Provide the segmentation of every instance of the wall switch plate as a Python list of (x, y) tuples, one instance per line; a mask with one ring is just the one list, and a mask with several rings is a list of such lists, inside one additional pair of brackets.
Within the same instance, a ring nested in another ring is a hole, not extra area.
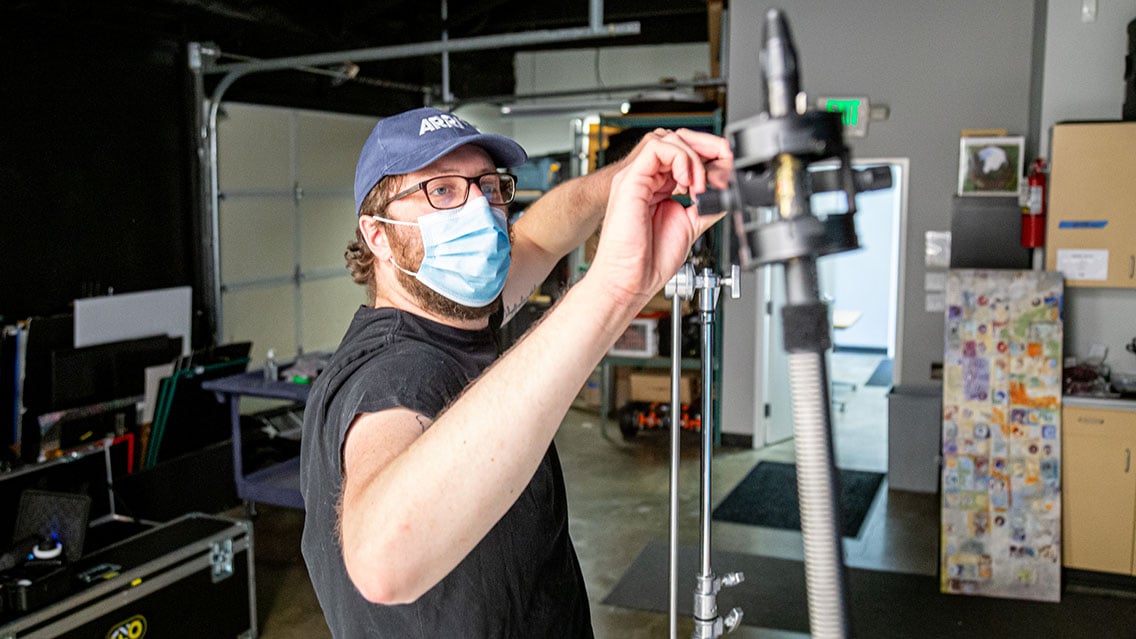
[(1095, 22), (1096, 20), (1098, 8), (1098, 0), (1082, 0), (1081, 15), (1081, 21), (1087, 23)]

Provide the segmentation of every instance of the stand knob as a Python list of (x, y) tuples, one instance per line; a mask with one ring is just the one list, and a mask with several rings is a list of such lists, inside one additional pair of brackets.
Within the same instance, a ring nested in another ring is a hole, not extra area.
[(745, 578), (743, 572), (731, 572), (733, 573), (728, 573), (721, 578), (721, 586), (726, 587), (730, 587), (735, 586), (743, 582)]
[(741, 623), (744, 614), (741, 608), (735, 607), (726, 616), (723, 621), (726, 633), (734, 631)]
[(721, 279), (721, 285), (724, 286), (729, 287), (731, 299), (740, 299), (740, 267), (735, 264), (731, 266), (730, 277)]

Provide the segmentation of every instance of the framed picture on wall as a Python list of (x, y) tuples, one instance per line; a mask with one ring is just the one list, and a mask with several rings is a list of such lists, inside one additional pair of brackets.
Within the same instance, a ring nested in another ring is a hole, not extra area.
[(1018, 196), (1023, 172), (1024, 136), (1008, 136), (1004, 137), (960, 137), (958, 192), (959, 196)]

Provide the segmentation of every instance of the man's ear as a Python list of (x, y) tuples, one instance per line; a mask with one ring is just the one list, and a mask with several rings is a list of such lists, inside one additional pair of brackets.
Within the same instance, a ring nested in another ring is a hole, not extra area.
[(391, 253), (387, 233), (386, 225), (380, 222), (374, 217), (370, 215), (361, 215), (358, 221), (358, 227), (365, 243), (366, 243), (372, 253), (377, 259), (385, 261), (390, 257)]

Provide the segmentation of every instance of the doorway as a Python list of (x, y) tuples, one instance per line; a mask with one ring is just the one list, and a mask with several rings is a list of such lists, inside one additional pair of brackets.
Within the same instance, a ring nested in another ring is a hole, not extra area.
[[(883, 369), (899, 357), (898, 298), (902, 280), (901, 243), (905, 227), (908, 159), (854, 159), (854, 168), (885, 165), (891, 167), (892, 188), (858, 194), (856, 223), (861, 249), (818, 259), (818, 272), (822, 296), (830, 305), (834, 348), (829, 354), (830, 394), (833, 400), (834, 445), (841, 466), (886, 471), (887, 430), (886, 417), (886, 393), (892, 383), (871, 379), (879, 366)], [(758, 420), (753, 447), (760, 448), (792, 440), (793, 426), (786, 353), (782, 343), (781, 309), (785, 298), (781, 266), (762, 268), (758, 275), (758, 296), (767, 312), (758, 327), (758, 340), (762, 347), (758, 391), (763, 397), (765, 419)], [(844, 209), (843, 194), (822, 193), (812, 196), (813, 213), (820, 216)]]

